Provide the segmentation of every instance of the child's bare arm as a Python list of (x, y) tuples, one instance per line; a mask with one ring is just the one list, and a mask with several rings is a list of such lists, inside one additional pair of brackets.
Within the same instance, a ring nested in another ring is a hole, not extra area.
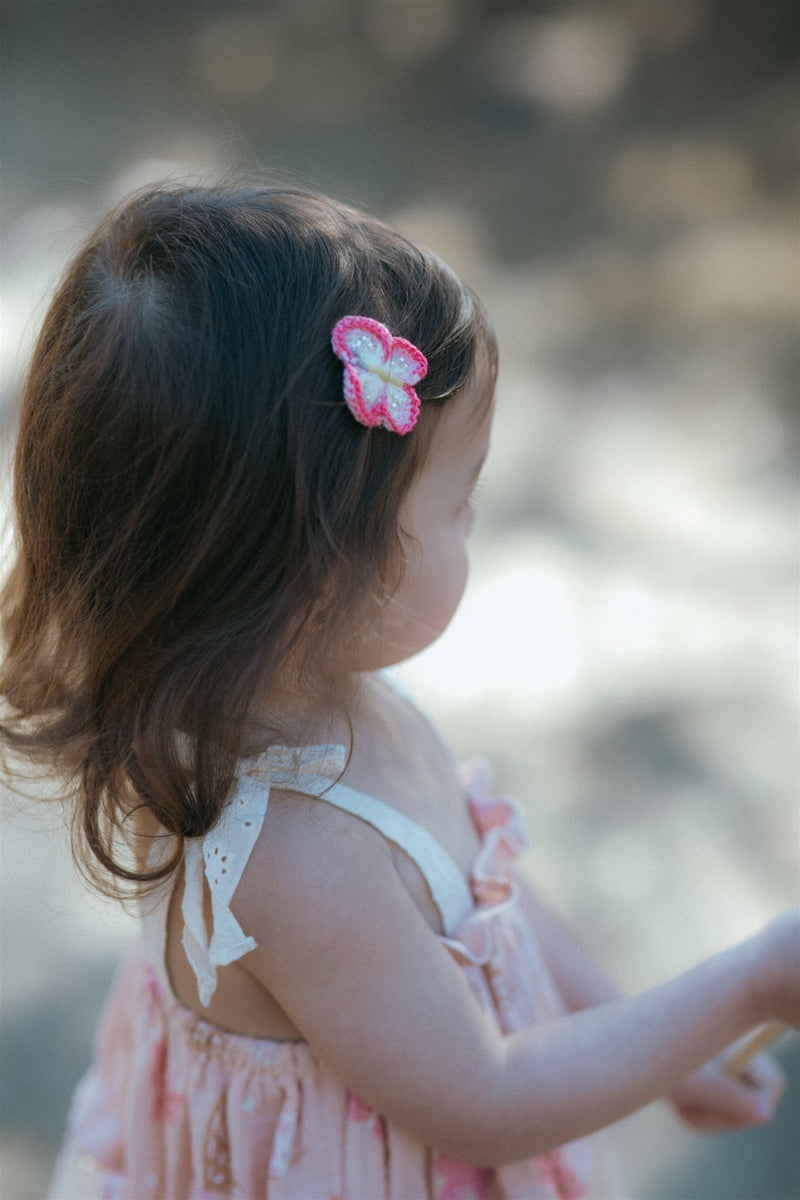
[[(665, 1098), (671, 1101), (681, 1119), (700, 1132), (713, 1132), (766, 1123), (771, 1118), (785, 1090), (785, 1078), (779, 1068), (765, 1055), (760, 1055), (745, 1074), (728, 1072), (724, 1056), (706, 1064), (682, 1080)], [(538, 942), (563, 997), (571, 1012), (620, 999), (620, 993), (601, 971), (573, 933), (524, 880), (519, 879), (520, 899), (537, 935)]]
[[(776, 990), (768, 1000), (769, 963), (774, 955), (788, 958), (799, 930), (795, 919), (794, 930), (774, 928), (703, 963), (696, 968), (640, 996), (586, 1010), (539, 1029), (526, 1045), (515, 1047), (521, 1072), (530, 1066), (548, 1099), (537, 1115), (537, 1130), (544, 1131), (552, 1120), (552, 1131), (568, 1138), (586, 1130), (570, 1132), (570, 1104), (575, 1104), (574, 1117), (598, 1127), (673, 1089), (705, 1060), (716, 1057), (736, 1036), (735, 1029), (750, 1026), (774, 1006), (783, 1007)], [(794, 967), (794, 988), (800, 987), (800, 972)], [(721, 1109), (716, 1090), (712, 1102)], [(727, 1080), (725, 1086), (732, 1089), (735, 1082)]]
[(777, 927), (636, 999), (614, 1001), (504, 1039), (490, 1016), (479, 1008), (462, 973), (436, 939), (399, 880), (382, 837), (329, 805), (297, 803), (269, 831), (270, 819), (237, 893), (236, 916), (260, 944), (243, 962), (279, 1002), (324, 1061), (364, 1101), (415, 1136), (464, 1161), (486, 1165), (517, 1160), (586, 1134), (628, 1113), (664, 1092), (758, 1021), (773, 1016), (797, 1020), (800, 1003), (800, 969), (788, 969), (791, 932)]

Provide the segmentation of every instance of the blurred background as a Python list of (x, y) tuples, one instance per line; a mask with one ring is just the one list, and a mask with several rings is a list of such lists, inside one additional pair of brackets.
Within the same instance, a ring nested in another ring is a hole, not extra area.
[[(798, 23), (794, 4), (780, 0), (516, 0), (285, 0), (278, 2), (3, 0), (2, 239), (0, 396), (9, 437), (24, 360), (66, 257), (110, 205), (143, 183), (171, 177), (214, 179), (238, 170), (315, 187), (373, 210), (442, 253), (483, 297), (495, 320), (502, 353), (494, 448), (479, 501), (471, 590), (446, 636), (403, 671), (463, 755), (489, 753), (501, 787), (523, 798), (533, 832), (527, 871), (625, 989), (645, 988), (749, 932), (798, 897), (797, 418)], [(57, 813), (7, 801), (4, 809), (2, 1095), (0, 1138), (3, 1200), (43, 1196), (72, 1088), (88, 1059), (93, 1029), (119, 952), (134, 935), (129, 919), (86, 893), (73, 877)], [(787, 1200), (800, 1194), (798, 1039), (788, 1037), (776, 1051), (794, 1081), (783, 1111), (769, 1130), (702, 1141), (681, 1130), (663, 1106), (652, 1106), (614, 1131), (635, 1200)]]

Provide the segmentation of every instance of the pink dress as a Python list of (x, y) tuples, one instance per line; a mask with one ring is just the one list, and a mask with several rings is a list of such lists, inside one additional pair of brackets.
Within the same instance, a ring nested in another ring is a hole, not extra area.
[[(530, 1160), (495, 1168), (478, 1168), (451, 1161), (429, 1146), (413, 1140), (363, 1103), (319, 1064), (307, 1043), (273, 1041), (229, 1033), (199, 1018), (175, 998), (163, 965), (168, 895), (143, 914), (143, 948), (126, 961), (110, 998), (91, 1067), (74, 1096), (69, 1128), (50, 1192), (50, 1200), (213, 1200), (222, 1197), (268, 1200), (498, 1200), (502, 1197), (530, 1200), (617, 1200), (622, 1195), (599, 1138), (583, 1139)], [(479, 767), (467, 785), (466, 798), (482, 844), (467, 884), (450, 857), (426, 831), (383, 803), (335, 782), (344, 761), (341, 747), (316, 747), (301, 751), (276, 748), (244, 764), (236, 791), (216, 829), (187, 850), (183, 906), (185, 947), (197, 974), (200, 999), (206, 1004), (216, 984), (216, 968), (240, 957), (256, 945), (239, 927), (228, 906), (265, 816), (271, 783), (315, 793), (376, 827), (418, 863), (444, 921), (441, 947), (462, 967), (479, 1002), (494, 1013), (500, 1028), (508, 1034), (565, 1011), (520, 904), (510, 863), (528, 845), (521, 815), (514, 801), (490, 795), (488, 770)], [(213, 928), (209, 943), (202, 913), (203, 880), (212, 892)]]

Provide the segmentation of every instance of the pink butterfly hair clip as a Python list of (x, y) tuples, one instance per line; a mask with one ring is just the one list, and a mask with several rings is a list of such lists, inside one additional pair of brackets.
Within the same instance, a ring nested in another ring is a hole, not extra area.
[(420, 401), (414, 387), (426, 374), (428, 363), (421, 351), (405, 339), (393, 336), (385, 325), (369, 317), (350, 315), (341, 318), (334, 327), (332, 334), (333, 351), (344, 364), (344, 396), (350, 411), (358, 422), (369, 427), (382, 427), (402, 435), (414, 429), (419, 413)]

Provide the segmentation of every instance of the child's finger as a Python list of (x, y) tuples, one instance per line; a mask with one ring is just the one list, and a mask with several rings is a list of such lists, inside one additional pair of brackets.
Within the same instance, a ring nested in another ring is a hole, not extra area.
[(751, 1062), (752, 1074), (747, 1077), (731, 1077), (719, 1061), (711, 1063), (689, 1079), (684, 1087), (675, 1096), (676, 1108), (682, 1119), (701, 1132), (711, 1132), (766, 1124), (773, 1116), (785, 1089), (785, 1080), (782, 1072), (765, 1054)]
[(733, 1045), (723, 1057), (726, 1070), (731, 1076), (737, 1076), (745, 1073), (750, 1061), (773, 1041), (789, 1029), (787, 1025), (777, 1021), (768, 1023), (753, 1031)]
[(751, 1060), (744, 1072), (740, 1075), (740, 1079), (747, 1085), (772, 1102), (774, 1106), (778, 1104), (786, 1089), (787, 1079), (784, 1073), (771, 1056), (765, 1053), (761, 1053)]
[(744, 1073), (735, 1078), (728, 1076), (731, 1087), (729, 1093), (732, 1107), (737, 1109), (744, 1124), (759, 1124), (768, 1122), (772, 1118), (785, 1091), (786, 1081), (782, 1071), (766, 1054), (761, 1054), (752, 1059)]

